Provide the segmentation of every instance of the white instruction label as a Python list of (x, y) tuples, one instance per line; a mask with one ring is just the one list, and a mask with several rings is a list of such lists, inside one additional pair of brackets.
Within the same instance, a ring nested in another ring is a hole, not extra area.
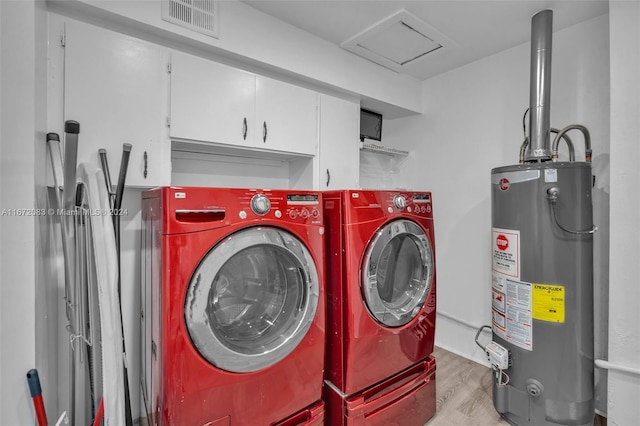
[(515, 345), (528, 350), (532, 350), (532, 327), (531, 304), (531, 285), (532, 284), (508, 279), (506, 280), (507, 294), (506, 331), (506, 340)]
[(494, 333), (500, 337), (506, 340), (506, 278), (494, 272), (492, 278), (493, 278), (492, 289), (492, 328)]
[(507, 276), (511, 278), (520, 279), (520, 230), (510, 230), (497, 228), (493, 228), (492, 235), (493, 271)]
[(492, 297), (492, 326), (494, 333), (508, 342), (527, 350), (532, 350), (532, 298), (531, 283), (524, 282), (507, 278), (495, 272), (493, 274)]

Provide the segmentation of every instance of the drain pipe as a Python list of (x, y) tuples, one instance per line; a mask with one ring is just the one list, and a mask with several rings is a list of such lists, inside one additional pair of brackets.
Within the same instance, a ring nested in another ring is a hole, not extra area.
[(543, 10), (532, 17), (531, 41), (530, 94), (530, 111), (529, 116), (530, 144), (526, 160), (528, 162), (539, 162), (551, 160), (550, 143), (550, 113), (549, 109), (551, 74), (551, 59), (553, 14), (552, 10)]
[(603, 369), (612, 370), (630, 374), (636, 376), (640, 376), (640, 368), (629, 367), (624, 365), (616, 364), (606, 360), (600, 359), (596, 359), (594, 362), (596, 367)]

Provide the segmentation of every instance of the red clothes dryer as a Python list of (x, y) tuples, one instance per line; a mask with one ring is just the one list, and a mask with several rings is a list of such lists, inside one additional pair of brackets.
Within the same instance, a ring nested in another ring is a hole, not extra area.
[(327, 408), (326, 416), (330, 425), (422, 425), (435, 414), (435, 360), (430, 356), (434, 346), (436, 304), (435, 253), (431, 194), (426, 192), (346, 190), (323, 193), (326, 234), (327, 294), (327, 349), (324, 397)]
[(321, 193), (298, 191), (177, 187), (162, 187), (143, 193), (142, 211), (143, 227), (142, 291), (143, 391), (151, 425), (321, 425), (325, 419), (322, 395), (325, 340), (324, 239)]

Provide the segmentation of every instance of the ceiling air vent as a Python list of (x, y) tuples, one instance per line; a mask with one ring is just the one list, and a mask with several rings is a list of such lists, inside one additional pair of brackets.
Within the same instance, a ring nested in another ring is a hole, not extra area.
[(408, 11), (402, 9), (354, 36), (341, 44), (343, 48), (383, 66), (400, 73), (405, 71), (405, 67), (443, 50), (447, 47), (453, 47), (453, 41)]
[(218, 22), (219, 0), (162, 0), (162, 19), (178, 25), (213, 37), (218, 38)]

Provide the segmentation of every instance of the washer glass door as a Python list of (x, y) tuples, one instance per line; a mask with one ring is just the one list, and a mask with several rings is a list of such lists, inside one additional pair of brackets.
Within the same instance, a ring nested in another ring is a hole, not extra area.
[(185, 304), (185, 320), (191, 338), (199, 353), (212, 364), (227, 371), (238, 372), (256, 371), (276, 363), (293, 351), (301, 341), (312, 324), (318, 304), (319, 290), (319, 278), (312, 256), (302, 242), (293, 235), (281, 229), (269, 227), (252, 227), (232, 234), (214, 246), (202, 260), (194, 273), (188, 288)]
[(401, 326), (412, 320), (422, 309), (429, 291), (433, 277), (434, 264), (431, 244), (423, 229), (413, 221), (400, 219), (386, 224), (377, 231), (365, 252), (362, 273), (362, 289), (365, 302), (369, 312), (379, 323), (389, 327)]

